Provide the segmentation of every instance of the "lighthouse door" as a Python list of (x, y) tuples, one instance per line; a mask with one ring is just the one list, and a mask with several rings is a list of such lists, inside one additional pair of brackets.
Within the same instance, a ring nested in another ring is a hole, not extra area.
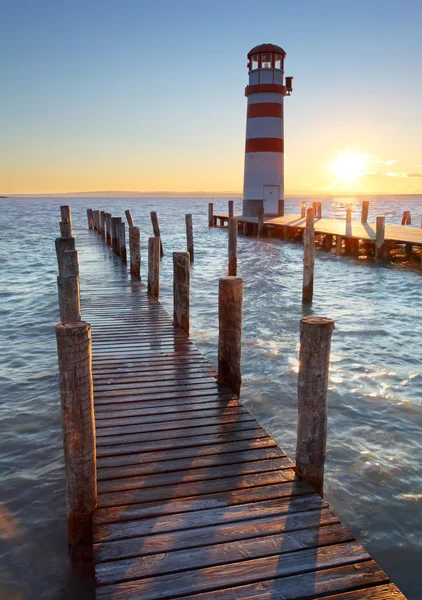
[(278, 215), (279, 185), (264, 185), (264, 213), (267, 215)]

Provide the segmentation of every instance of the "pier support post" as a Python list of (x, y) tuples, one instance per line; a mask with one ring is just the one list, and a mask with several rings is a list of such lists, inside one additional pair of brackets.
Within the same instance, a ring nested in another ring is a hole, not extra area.
[(75, 251), (75, 240), (73, 237), (65, 238), (61, 238), (56, 238), (55, 242), (55, 246), (58, 264), (59, 275), (63, 275), (65, 273), (64, 256), (65, 251)]
[(124, 264), (127, 264), (127, 256), (126, 243), (125, 224), (124, 222), (120, 222), (119, 227), (119, 254), (121, 259)]
[(68, 238), (72, 237), (71, 232), (71, 227), (70, 223), (67, 218), (66, 218), (61, 221), (60, 222), (60, 229), (61, 237), (64, 238)]
[(337, 235), (336, 238), (336, 255), (338, 256), (342, 254), (343, 237), (339, 235)]
[(99, 214), (100, 218), (100, 234), (103, 239), (105, 239), (105, 231), (106, 227), (105, 220), (105, 211), (101, 210)]
[(134, 227), (134, 222), (132, 217), (131, 212), (128, 208), (126, 211), (125, 209), (125, 213), (129, 229), (130, 227)]
[(234, 217), (234, 202), (233, 200), (229, 200), (228, 203), (228, 213), (229, 219)]
[(239, 277), (225, 276), (220, 278), (219, 283), (219, 329), (218, 352), (218, 383), (227, 386), (238, 396), (240, 395), (241, 381), (241, 348), (242, 326), (243, 290), (243, 279)]
[(192, 214), (188, 214), (186, 215), (185, 216), (186, 234), (187, 244), (187, 251), (189, 252), (190, 258), (190, 262), (194, 262), (194, 248), (193, 231), (192, 218)]
[(190, 256), (189, 252), (173, 252), (173, 316), (174, 324), (182, 329), (189, 338), (190, 331)]
[(304, 201), (302, 201), (301, 206), (301, 218), (305, 218), (306, 216), (306, 202)]
[(278, 215), (279, 217), (283, 217), (285, 214), (285, 201), (286, 200), (282, 199), (278, 201)]
[(300, 327), (300, 343), (298, 389), (298, 416), (296, 458), (296, 473), (302, 478), (310, 482), (315, 488), (318, 494), (323, 495), (324, 468), (327, 430), (327, 397), (329, 362), (332, 331), (334, 327), (334, 320), (325, 317), (310, 316), (301, 318)]
[(318, 201), (317, 204), (317, 213), (316, 217), (317, 219), (321, 219), (322, 217), (322, 202)]
[(257, 236), (258, 238), (262, 237), (262, 235), (264, 224), (264, 207), (259, 207), (258, 210), (258, 219), (257, 232)]
[(236, 218), (230, 218), (228, 226), (228, 276), (237, 276), (237, 247), (238, 225)]
[(213, 207), (213, 203), (209, 203), (208, 206), (208, 227), (213, 227), (214, 223)]
[(58, 324), (56, 330), (58, 357), (64, 451), (68, 522), (68, 538), (70, 555), (73, 564), (83, 561), (92, 550), (92, 515), (97, 506), (96, 447), (95, 424), (93, 397), (93, 383), (91, 362), (92, 354), (92, 347), (90, 325), (85, 322)]
[(375, 254), (375, 258), (379, 260), (383, 260), (383, 250), (385, 238), (385, 216), (376, 216), (376, 231)]
[(81, 321), (80, 296), (79, 274), (78, 255), (77, 250), (64, 250), (62, 257), (62, 274), (57, 277), (58, 293), (60, 317), (61, 323), (73, 323)]
[(323, 244), (324, 249), (330, 252), (332, 252), (331, 251), (333, 244), (333, 234), (326, 234), (325, 237)]
[(369, 201), (362, 201), (362, 205), (361, 222), (362, 224), (366, 224), (368, 220), (369, 208)]
[(107, 212), (105, 216), (106, 224), (106, 242), (111, 248), (112, 244), (112, 230), (111, 221), (112, 217), (111, 213)]
[(71, 211), (70, 206), (66, 205), (62, 206), (60, 206), (61, 218), (62, 221), (66, 221), (66, 219), (69, 223), (70, 236), (68, 237), (72, 237), (72, 224)]
[(93, 229), (93, 210), (89, 208), (88, 207), (87, 212), (88, 228), (91, 229)]
[(315, 255), (315, 241), (314, 218), (314, 209), (309, 208), (307, 212), (307, 217), (306, 226), (303, 231), (304, 258), (303, 259), (303, 279), (302, 302), (305, 303), (311, 303), (313, 298), (314, 269)]
[(130, 261), (130, 273), (134, 275), (137, 279), (141, 279), (140, 269), (141, 265), (140, 240), (140, 231), (139, 227), (133, 226), (129, 228), (129, 239)]
[(118, 217), (111, 217), (111, 246), (113, 250), (113, 251), (117, 253), (117, 246), (118, 226)]
[(122, 218), (120, 217), (116, 217), (116, 249), (115, 251), (118, 255), (120, 258), (120, 226), (122, 222)]
[(156, 211), (151, 211), (150, 215), (153, 229), (154, 236), (160, 240), (160, 258), (164, 257), (163, 247), (160, 234), (160, 230), (158, 222), (158, 217)]
[(346, 206), (346, 223), (351, 223), (352, 221), (352, 204), (350, 203), (349, 202)]
[(159, 298), (160, 276), (160, 237), (153, 237), (148, 239), (148, 294), (157, 299)]

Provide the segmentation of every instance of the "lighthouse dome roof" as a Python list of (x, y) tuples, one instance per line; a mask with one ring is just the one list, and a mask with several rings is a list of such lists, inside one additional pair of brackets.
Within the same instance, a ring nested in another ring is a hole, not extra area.
[(279, 46), (274, 44), (268, 43), (267, 43), (256, 46), (249, 51), (248, 56), (248, 57), (255, 54), (262, 52), (272, 52), (281, 54), (285, 57), (286, 56), (286, 52)]

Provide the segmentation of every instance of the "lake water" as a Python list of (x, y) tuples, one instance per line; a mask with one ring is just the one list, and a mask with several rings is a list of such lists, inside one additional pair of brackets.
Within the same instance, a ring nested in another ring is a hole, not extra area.
[[(68, 572), (61, 422), (54, 325), (59, 321), (56, 287), (57, 270), (53, 239), (59, 234), (60, 204), (70, 203), (77, 246), (77, 229), (86, 228), (86, 207), (100, 208), (121, 216), (128, 207), (142, 230), (143, 276), (145, 272), (147, 237), (151, 236), (150, 209), (158, 212), (165, 254), (162, 264), (162, 302), (169, 312), (172, 308), (172, 250), (185, 249), (184, 214), (193, 213), (196, 258), (191, 274), (192, 340), (215, 366), (217, 343), (217, 293), (219, 276), (226, 273), (227, 230), (207, 228), (207, 198), (43, 199), (0, 199), (0, 400), (0, 583), (2, 600), (67, 599), (71, 583)], [(420, 600), (422, 593), (420, 570), (422, 563), (422, 341), (422, 272), (395, 266), (370, 264), (317, 251), (313, 313), (335, 318), (330, 372), (328, 449), (325, 495), (333, 508), (409, 599)], [(292, 458), (294, 458), (297, 400), (297, 372), (299, 321), (304, 313), (301, 302), (303, 246), (276, 240), (260, 240), (239, 236), (239, 273), (245, 279), (242, 400)], [(389, 223), (400, 223), (402, 211), (410, 208), (414, 222), (420, 223), (422, 197), (371, 199), (370, 220), (383, 213)], [(323, 215), (344, 218), (346, 198), (323, 199)], [(286, 212), (300, 212), (300, 200), (286, 200)], [(215, 212), (227, 211), (227, 199), (214, 199)], [(355, 219), (359, 219), (360, 199), (354, 199)], [(81, 287), (83, 296), (84, 264), (81, 256)], [(240, 211), (242, 203), (236, 199), (236, 209)]]

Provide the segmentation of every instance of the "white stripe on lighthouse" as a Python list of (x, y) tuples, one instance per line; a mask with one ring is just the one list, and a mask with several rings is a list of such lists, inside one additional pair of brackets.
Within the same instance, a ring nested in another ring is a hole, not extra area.
[(246, 139), (259, 138), (283, 138), (283, 121), (281, 118), (271, 117), (259, 117), (257, 118), (253, 118), (247, 119)]

